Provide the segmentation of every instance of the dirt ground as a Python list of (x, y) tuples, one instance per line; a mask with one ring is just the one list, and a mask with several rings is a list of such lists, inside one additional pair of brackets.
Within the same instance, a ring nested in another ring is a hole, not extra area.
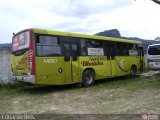
[(143, 79), (138, 77), (134, 79), (123, 78), (119, 78), (100, 81), (96, 82), (94, 86), (87, 88), (77, 88), (73, 85), (61, 86), (39, 87), (28, 86), (30, 87), (14, 88), (1, 89), (0, 94), (1, 95), (0, 102), (0, 113), (21, 113), (52, 114), (141, 114), (145, 113), (154, 114), (160, 114), (160, 81), (159, 76), (157, 77)]
[(87, 90), (79, 90), (77, 94), (74, 90), (68, 90), (60, 92), (52, 92), (47, 94), (47, 95), (31, 97), (32, 96), (17, 97), (10, 100), (6, 101), (10, 105), (10, 109), (5, 112), (14, 113), (47, 113), (68, 114), (118, 114), (123, 114), (127, 113), (131, 114), (148, 113), (153, 113), (155, 114), (160, 113), (160, 107), (158, 107), (160, 104), (160, 90), (156, 91), (146, 90), (130, 92), (126, 91), (128, 90), (119, 89), (113, 90), (115, 89), (107, 90), (102, 89), (100, 90), (91, 92), (86, 89)]

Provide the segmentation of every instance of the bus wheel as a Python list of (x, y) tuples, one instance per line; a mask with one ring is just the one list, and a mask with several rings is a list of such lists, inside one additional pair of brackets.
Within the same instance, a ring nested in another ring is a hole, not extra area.
[(133, 78), (136, 76), (136, 71), (137, 71), (136, 67), (132, 66), (130, 70), (130, 77)]
[(93, 70), (85, 70), (83, 73), (82, 80), (83, 78), (82, 83), (84, 87), (88, 87), (93, 85), (95, 80), (95, 74)]

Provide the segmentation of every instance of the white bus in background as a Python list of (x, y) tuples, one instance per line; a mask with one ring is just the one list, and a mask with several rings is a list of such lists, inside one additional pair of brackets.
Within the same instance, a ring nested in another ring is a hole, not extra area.
[(149, 45), (147, 51), (147, 58), (148, 66), (150, 70), (160, 70), (160, 44), (151, 44), (153, 45)]

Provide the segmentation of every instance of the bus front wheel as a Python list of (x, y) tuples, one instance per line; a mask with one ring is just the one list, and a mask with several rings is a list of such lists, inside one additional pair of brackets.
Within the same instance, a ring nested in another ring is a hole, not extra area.
[(135, 66), (132, 66), (130, 70), (130, 77), (133, 78), (137, 75), (136, 74), (137, 70)]
[(88, 87), (93, 85), (95, 80), (95, 74), (93, 70), (85, 70), (83, 73), (82, 80), (83, 78), (82, 83), (84, 87)]

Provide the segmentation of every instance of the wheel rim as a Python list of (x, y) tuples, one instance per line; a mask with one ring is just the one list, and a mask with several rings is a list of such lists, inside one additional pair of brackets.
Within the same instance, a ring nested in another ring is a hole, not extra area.
[(132, 67), (131, 72), (131, 76), (135, 76), (135, 71)]
[(91, 74), (87, 74), (85, 78), (87, 84), (91, 84), (93, 80), (93, 76)]

